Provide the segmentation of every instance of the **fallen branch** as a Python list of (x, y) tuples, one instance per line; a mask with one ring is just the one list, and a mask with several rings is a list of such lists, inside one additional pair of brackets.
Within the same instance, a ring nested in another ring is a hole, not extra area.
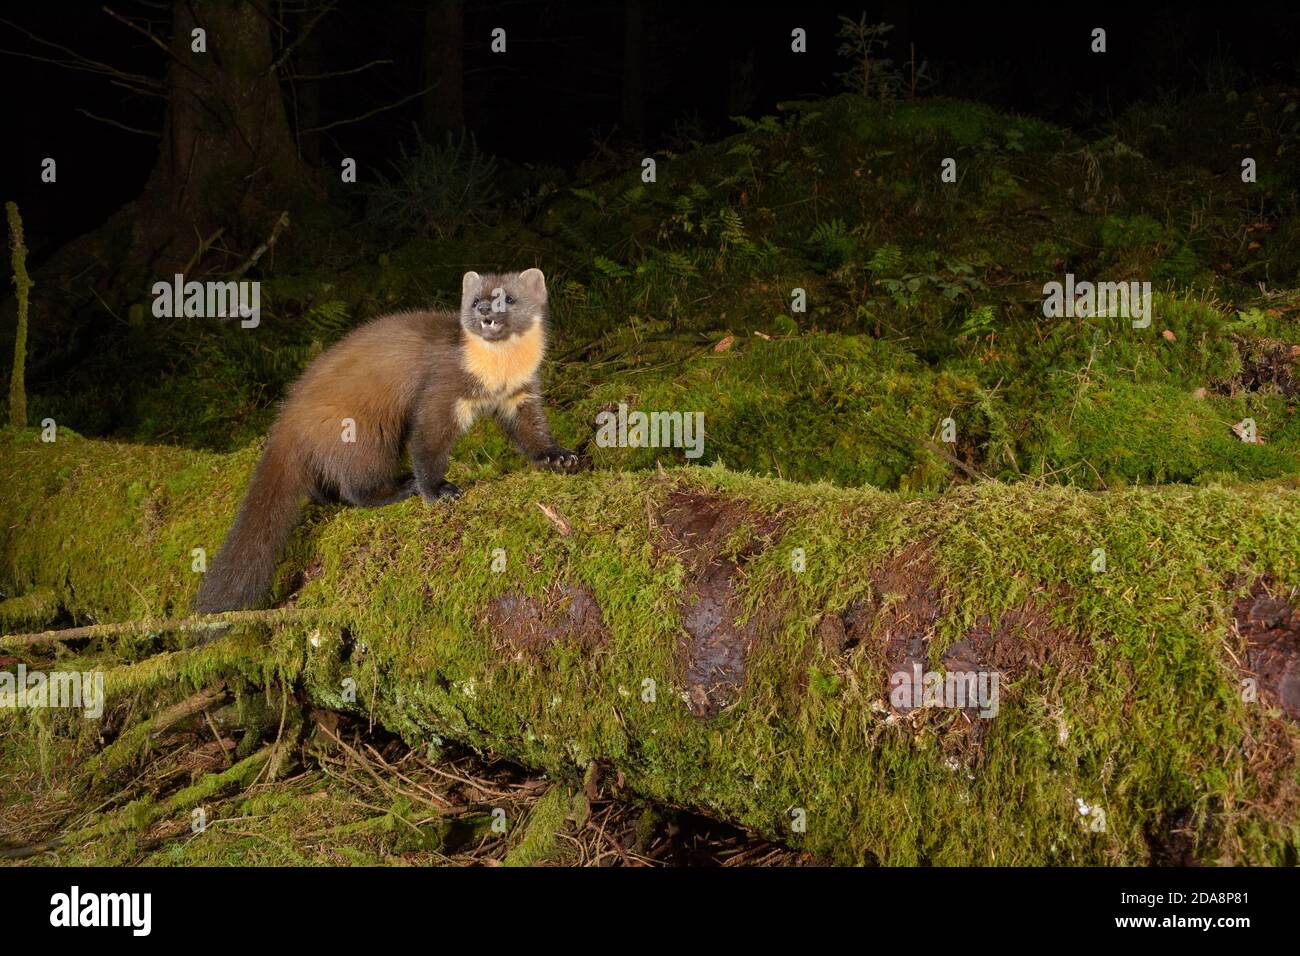
[(286, 211), (281, 213), (276, 222), (268, 239), (258, 247), (252, 254), (230, 277), (237, 279), (242, 276), (258, 262), (266, 252), (273, 248), (283, 230), (287, 229), (290, 223), (288, 211)]
[(95, 756), (91, 762), (91, 770), (97, 775), (116, 769), (124, 765), (141, 752), (149, 740), (163, 731), (225, 699), (227, 694), (225, 682), (207, 687), (136, 725)]
[(188, 275), (191, 271), (219, 238), (224, 234), (225, 226), (217, 228), (206, 240), (198, 233), (200, 241), (194, 253), (181, 271), (182, 275)]
[(246, 610), (168, 619), (146, 619), (115, 623), (106, 623), (32, 633), (0, 636), (0, 646), (15, 647), (74, 640), (129, 635), (153, 634), (182, 631), (200, 631), (220, 629), (235, 624), (255, 624), (268, 625), (289, 622), (308, 623), (324, 619), (326, 615), (318, 610), (290, 608), (277, 608), (264, 610)]
[(893, 436), (897, 439), (913, 444), (943, 458), (976, 481), (989, 481), (993, 480), (990, 476), (968, 464), (941, 446), (927, 439), (920, 439), (888, 426), (881, 426), (881, 430)]
[(541, 512), (554, 527), (559, 534), (564, 537), (570, 536), (573, 531), (571, 524), (552, 507), (540, 502), (534, 502)]

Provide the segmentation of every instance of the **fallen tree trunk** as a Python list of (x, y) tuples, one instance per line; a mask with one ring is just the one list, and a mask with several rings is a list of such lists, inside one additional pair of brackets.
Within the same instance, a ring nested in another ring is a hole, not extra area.
[[(705, 810), (836, 862), (922, 863), (1289, 862), (1300, 845), (1300, 786), (1296, 758), (1300, 712), (1300, 489), (1295, 482), (1092, 492), (986, 483), (933, 499), (790, 483), (688, 467), (660, 474), (603, 472), (567, 477), (525, 472), (475, 484), (451, 507), (412, 501), (380, 510), (314, 509), (288, 551), (276, 587), (276, 600), (319, 614), (263, 626), (236, 624), (230, 637), (187, 651), (185, 633), (117, 636), (107, 703), (155, 685), (192, 693), (234, 672), (294, 684), (318, 704), (366, 715), (417, 745), (452, 739), (502, 754), (576, 784), (593, 765), (621, 776), (632, 795)], [(251, 470), (255, 449), (227, 456), (84, 440), (63, 430), (54, 444), (11, 429), (0, 438), (0, 585), (8, 597), (47, 588), (75, 624), (180, 617), (197, 585), (196, 550), (214, 554)]]

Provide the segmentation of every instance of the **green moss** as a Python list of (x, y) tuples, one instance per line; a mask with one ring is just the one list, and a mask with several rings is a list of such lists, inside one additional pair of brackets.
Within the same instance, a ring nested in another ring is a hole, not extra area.
[(97, 839), (108, 838), (130, 831), (140, 831), (157, 821), (178, 814), (188, 815), (207, 801), (230, 789), (245, 789), (254, 782), (272, 754), (269, 747), (238, 762), (226, 770), (205, 775), (195, 783), (160, 801), (143, 798), (134, 801), (121, 809), (108, 814), (92, 825), (67, 836), (66, 842), (70, 844), (94, 843)]
[(522, 825), (522, 836), (506, 855), (502, 865), (509, 867), (522, 867), (533, 866), (556, 854), (558, 847), (558, 833), (564, 829), (571, 810), (572, 792), (561, 786), (553, 786), (533, 806), (526, 821)]
[[(83, 384), (32, 397), (33, 411), (95, 431), (223, 448), (241, 447), (266, 430), (276, 399), (311, 358), (363, 320), (394, 309), (452, 304), (463, 262), (482, 269), (519, 267), (518, 249), (528, 248), (550, 277), (558, 352), (584, 356), (558, 366), (552, 380), (560, 408), (608, 380), (633, 389), (647, 370), (681, 361), (681, 350), (639, 331), (686, 333), (829, 331), (886, 338), (941, 371), (953, 359), (978, 363), (986, 390), (1054, 360), (1031, 323), (1042, 284), (1069, 271), (1091, 280), (1142, 278), (1179, 292), (1198, 288), (1229, 302), (1256, 301), (1262, 278), (1273, 291), (1294, 284), (1300, 260), (1293, 209), (1274, 203), (1267, 230), (1257, 229), (1263, 184), (1223, 184), (1222, 171), (1241, 159), (1226, 149), (1243, 123), (1256, 129), (1259, 110), (1287, 108), (1274, 90), (1235, 103), (1153, 104), (1091, 141), (1034, 120), (999, 113), (980, 104), (935, 97), (884, 106), (853, 95), (782, 105), (778, 115), (744, 123), (737, 135), (673, 155), (655, 184), (641, 183), (636, 168), (614, 177), (533, 182), (538, 192), (514, 213), (471, 232), (389, 246), (364, 241), (338, 210), (322, 207), (310, 230), (314, 242), (288, 246), (273, 275), (262, 276), (265, 320), (258, 332), (177, 322), (105, 343), (70, 374), (43, 369), (42, 380)], [(998, 315), (992, 347), (955, 338), (965, 316), (986, 306)], [(874, 252), (894, 248), (905, 271), (885, 276), (872, 266)], [(1294, 145), (1294, 131), (1280, 123), (1268, 133), (1279, 156)], [(809, 312), (788, 315), (791, 289), (809, 292)], [(1274, 196), (1286, 195), (1287, 174), (1265, 163)], [(958, 163), (958, 182), (942, 183), (937, 162), (948, 157)], [(58, 343), (33, 341), (33, 356), (60, 351)], [(118, 372), (126, 365), (140, 371), (129, 389)], [(1205, 137), (1201, 122), (1235, 132)], [(907, 276), (902, 291), (881, 284)]]
[[(0, 589), (83, 623), (181, 613), (197, 585), (196, 548), (212, 558), (244, 489), (276, 398), (311, 357), (365, 319), (391, 309), (452, 302), (461, 264), (510, 269), (526, 247), (548, 271), (556, 338), (544, 376), (557, 437), (593, 458), (597, 471), (571, 480), (529, 473), (491, 424), (479, 425), (456, 449), (451, 477), (468, 492), (452, 509), (412, 502), (368, 513), (313, 507), (287, 552), (273, 597), (332, 610), (328, 623), (239, 630), (202, 649), (182, 650), (180, 634), (146, 634), (61, 653), (64, 665), (103, 667), (115, 715), (140, 714), (223, 678), (248, 709), (289, 685), (323, 706), (356, 711), (418, 744), (458, 738), (572, 780), (596, 759), (615, 765), (643, 798), (695, 805), (842, 862), (1144, 863), (1165, 813), (1188, 819), (1200, 859), (1230, 862), (1293, 861), (1296, 847), (1295, 766), (1267, 767), (1256, 741), (1294, 748), (1294, 727), (1235, 696), (1235, 669), (1224, 647), (1237, 580), (1264, 574), (1294, 586), (1300, 420), (1280, 390), (1229, 387), (1243, 367), (1300, 338), (1293, 284), (1300, 261), (1294, 216), (1240, 241), (1259, 216), (1259, 187), (1219, 187), (1238, 160), (1185, 116), (1133, 116), (1095, 140), (970, 104), (941, 99), (883, 106), (849, 96), (792, 105), (722, 141), (673, 156), (652, 188), (628, 174), (556, 185), (526, 213), (465, 235), (314, 257), (301, 248), (264, 279), (265, 323), (255, 338), (232, 328), (140, 327), (62, 375), (55, 360), (38, 378), (86, 386), (32, 397), (33, 418), (236, 451), (232, 455), (85, 440), (62, 424), (54, 444), (29, 431), (0, 432)], [(941, 610), (929, 656), (1036, 595), (1090, 651), (1086, 668), (1049, 664), (1018, 678), (975, 748), (944, 715), (891, 720), (883, 706), (880, 641), (836, 658), (817, 640), (817, 622), (857, 601), (908, 600), (875, 594), (872, 577), (908, 546), (929, 548)], [(754, 650), (742, 701), (707, 723), (682, 706), (680, 593), (694, 583), (684, 565), (656, 550), (652, 515), (681, 486), (736, 501), (773, 519), (777, 537), (744, 565), (734, 600), (769, 629)], [(601, 608), (609, 639), (595, 655), (569, 640), (521, 654), (485, 625), (487, 603), (507, 593), (547, 600), (556, 581), (586, 585)], [(5, 713), (5, 753), (45, 785), (82, 786), (69, 771), (98, 747), (88, 721)], [(1150, 329), (1116, 318), (1042, 319), (1042, 285), (1069, 272), (1090, 281), (1150, 279), (1158, 292)], [(704, 453), (597, 446), (595, 416), (622, 403), (637, 411), (705, 412)], [(179, 850), (172, 862), (302, 862), (285, 804), (265, 804), (277, 834), (267, 842), (215, 831)], [(322, 823), (368, 841), (348, 848), (354, 862), (379, 862), (402, 833), (436, 853), (437, 836), (396, 805)], [(1200, 104), (1206, 125), (1236, 131), (1244, 106)], [(132, 859), (136, 831), (106, 835), (99, 860)], [(356, 246), (339, 217), (320, 221), (321, 248)], [(125, 728), (113, 765), (138, 756), (144, 723)], [(1003, 483), (953, 488), (969, 478), (933, 445)], [(1106, 832), (1081, 827), (1078, 800), (1106, 810)], [(536, 507), (555, 507), (576, 529), (560, 538)], [(1253, 417), (1265, 444), (1239, 442), (1231, 425)], [(29, 625), (8, 601), (0, 610), (7, 629)], [(279, 723), (278, 695), (250, 735)], [(939, 159), (956, 159), (958, 183), (939, 180)], [(34, 327), (33, 357), (59, 349)], [(808, 312), (790, 312), (793, 288), (807, 292)], [(1095, 548), (1109, 557), (1104, 576), (1088, 570)], [(1263, 169), (1278, 196), (1290, 173)], [(943, 419), (956, 422), (957, 443), (942, 445)], [(507, 550), (505, 572), (491, 570), (494, 548)], [(792, 571), (793, 549), (806, 552), (806, 571)]]
[[(1268, 763), (1250, 742), (1270, 734), (1295, 744), (1296, 730), (1285, 718), (1239, 700), (1235, 666), (1223, 647), (1238, 581), (1268, 573), (1282, 588), (1300, 584), (1300, 492), (1293, 483), (1133, 489), (1099, 495), (1077, 489), (991, 484), (918, 498), (753, 477), (716, 467), (671, 469), (666, 476), (603, 471), (571, 478), (524, 472), (469, 486), (454, 508), (430, 508), (415, 500), (380, 511), (321, 511), (304, 534), (298, 554), (317, 565), (296, 598), (300, 606), (330, 608), (339, 629), (286, 625), (270, 635), (236, 634), (195, 652), (174, 653), (109, 672), (110, 696), (246, 673), (262, 688), (287, 680), (321, 703), (350, 708), (416, 743), (455, 738), (571, 780), (597, 760), (622, 772), (630, 790), (648, 799), (699, 807), (839, 862), (1141, 863), (1163, 814), (1190, 811), (1201, 859), (1285, 862), (1298, 840), (1294, 766)], [(1046, 596), (1052, 621), (1089, 649), (1085, 665), (1068, 666), (1056, 657), (1011, 681), (977, 748), (964, 747), (961, 725), (936, 712), (890, 720), (878, 646), (869, 643), (841, 658), (827, 656), (814, 630), (822, 616), (873, 596), (872, 575), (909, 543), (927, 542), (940, 604), (932, 656), (987, 614), (994, 621), (1032, 595)], [(778, 536), (745, 564), (736, 597), (743, 614), (766, 608), (769, 631), (751, 654), (741, 701), (707, 722), (691, 716), (681, 701), (679, 594), (691, 583), (682, 564), (656, 552), (648, 520), (678, 487), (734, 501), (777, 522)], [(194, 455), (159, 458), (157, 450), (81, 441), (76, 494), (6, 501), (3, 526), (14, 529), (34, 506), (52, 528), (91, 512), (118, 529), (131, 510), (126, 487), (163, 485), (170, 470), (195, 467)], [(534, 654), (508, 653), (483, 620), (488, 601), (507, 592), (544, 598), (555, 582), (582, 583), (599, 603), (609, 639), (595, 655), (563, 640)], [(103, 586), (101, 563), (53, 561), (64, 541), (11, 533), (3, 538), (3, 568), (52, 569), (65, 581), (73, 614), (89, 603), (106, 616), (129, 616), (139, 597)], [(226, 483), (248, 458), (210, 459), (208, 491), (169, 508), (158, 534), (203, 523), (214, 499), (234, 510)], [(12, 442), (0, 458), (4, 471), (21, 465), (31, 484), (64, 466), (50, 450)], [(169, 580), (138, 528), (118, 545), (135, 557), (134, 577)], [(564, 515), (575, 531), (561, 538), (535, 506), (540, 500)], [(1105, 833), (1082, 824), (1076, 800), (1105, 809)], [(141, 805), (104, 832), (156, 818), (161, 806)], [(793, 573), (789, 557), (796, 546), (806, 551), (806, 570)], [(1106, 551), (1106, 573), (1089, 570), (1096, 547)], [(505, 571), (490, 568), (494, 547), (508, 551)], [(355, 682), (355, 704), (340, 694), (345, 677)], [(806, 812), (807, 830), (791, 828), (798, 809)], [(652, 703), (642, 698), (647, 678), (658, 688)]]
[(7, 631), (42, 628), (57, 616), (59, 609), (58, 599), (51, 588), (38, 588), (25, 594), (0, 601), (0, 630)]

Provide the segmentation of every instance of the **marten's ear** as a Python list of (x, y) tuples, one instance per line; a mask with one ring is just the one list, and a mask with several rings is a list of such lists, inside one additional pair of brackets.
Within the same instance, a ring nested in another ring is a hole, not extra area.
[(478, 293), (480, 289), (481, 278), (477, 272), (469, 271), (464, 274), (462, 282), (462, 308), (468, 308), (472, 303), (473, 299)]
[(534, 298), (543, 301), (547, 300), (547, 293), (544, 276), (541, 270), (536, 268), (531, 268), (520, 273), (518, 278), (521, 286)]

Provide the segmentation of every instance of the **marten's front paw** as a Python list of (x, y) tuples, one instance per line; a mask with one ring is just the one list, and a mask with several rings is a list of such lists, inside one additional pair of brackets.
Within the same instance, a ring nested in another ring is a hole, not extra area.
[(432, 502), (442, 500), (452, 501), (458, 498), (462, 495), (461, 489), (457, 486), (447, 481), (443, 481), (429, 494), (424, 495), (426, 501)]
[(558, 472), (571, 474), (577, 471), (579, 466), (579, 459), (577, 453), (556, 447), (534, 458), (533, 462), (535, 466)]

